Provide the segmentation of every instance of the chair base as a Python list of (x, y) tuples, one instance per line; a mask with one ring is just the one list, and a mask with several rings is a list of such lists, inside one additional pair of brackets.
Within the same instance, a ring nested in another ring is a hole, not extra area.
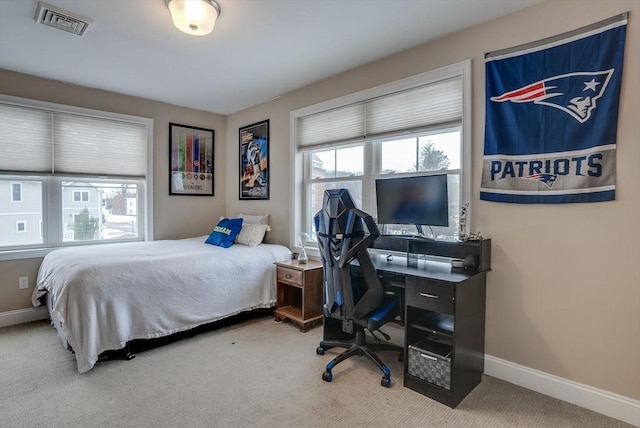
[(336, 347), (348, 348), (328, 363), (325, 370), (322, 375), (323, 380), (330, 382), (333, 377), (331, 372), (334, 367), (342, 361), (357, 355), (366, 357), (377, 365), (383, 374), (381, 385), (387, 387), (391, 387), (390, 370), (374, 352), (377, 351), (394, 351), (403, 352), (403, 347), (386, 343), (367, 343), (364, 330), (358, 330), (355, 334), (355, 341), (321, 341), (316, 351), (320, 355), (324, 355), (327, 348)]

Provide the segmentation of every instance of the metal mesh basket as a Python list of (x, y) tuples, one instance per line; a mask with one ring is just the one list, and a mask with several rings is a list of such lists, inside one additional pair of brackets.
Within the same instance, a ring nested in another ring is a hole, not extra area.
[(408, 345), (408, 370), (409, 374), (416, 377), (444, 388), (450, 391), (451, 377), (451, 357), (452, 347), (448, 345), (424, 339), (414, 345)]

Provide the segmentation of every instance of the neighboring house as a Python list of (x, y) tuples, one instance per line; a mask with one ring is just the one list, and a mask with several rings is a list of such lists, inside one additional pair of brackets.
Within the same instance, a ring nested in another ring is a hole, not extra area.
[(110, 201), (110, 213), (114, 215), (137, 215), (137, 198), (135, 193), (129, 191), (124, 195), (119, 193), (113, 196)]
[[(34, 180), (0, 180), (0, 246), (27, 245), (43, 244), (43, 234), (42, 182)], [(102, 224), (102, 199), (101, 192), (95, 186), (85, 183), (68, 183), (62, 186), (62, 220), (64, 235), (64, 241), (74, 241), (74, 224), (78, 216), (86, 206), (90, 217), (98, 219), (98, 225)], [(93, 239), (100, 239), (99, 228), (95, 233)]]
[(36, 244), (42, 243), (42, 186), (40, 181), (0, 180), (0, 245), (4, 246)]
[(134, 195), (134, 197), (127, 197), (126, 200), (126, 215), (133, 216), (137, 215), (137, 199)]

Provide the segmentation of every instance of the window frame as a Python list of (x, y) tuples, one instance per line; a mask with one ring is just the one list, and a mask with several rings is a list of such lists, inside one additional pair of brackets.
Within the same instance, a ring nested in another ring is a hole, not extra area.
[[(153, 241), (153, 119), (144, 117), (109, 112), (4, 95), (0, 95), (0, 102), (18, 107), (33, 108), (47, 110), (54, 112), (76, 114), (100, 119), (113, 120), (135, 123), (146, 126), (145, 152), (146, 156), (146, 170), (143, 178), (137, 177), (100, 176), (80, 174), (76, 176), (69, 174), (53, 175), (49, 173), (21, 172), (0, 172), (0, 177), (13, 181), (40, 181), (42, 185), (42, 226), (40, 232), (43, 244), (13, 246), (0, 248), (0, 261), (9, 260), (14, 260), (44, 256), (54, 249), (71, 246), (94, 244), (103, 245), (128, 241)], [(130, 181), (142, 184), (137, 215), (140, 220), (139, 229), (140, 237), (135, 239), (101, 240), (95, 240), (83, 242), (64, 242), (61, 218), (62, 202), (61, 192), (62, 181), (79, 180), (91, 182), (113, 182)]]
[[(466, 60), (457, 63), (369, 89), (292, 111), (290, 115), (290, 161), (292, 166), (290, 174), (291, 190), (289, 239), (291, 248), (298, 247), (295, 238), (299, 232), (310, 232), (305, 220), (309, 217), (310, 199), (305, 196), (308, 182), (305, 172), (311, 167), (310, 156), (305, 155), (310, 149), (301, 150), (297, 146), (299, 119), (306, 116), (393, 93), (414, 88), (454, 77), (460, 77), (462, 85), (462, 118), (459, 124), (461, 143), (461, 161), (459, 170), (460, 180), (460, 192), (459, 199), (460, 207), (467, 205), (467, 228), (472, 227), (471, 184), (472, 177), (471, 160), (471, 60)], [(365, 150), (364, 169), (369, 168), (370, 174), (363, 181), (363, 204), (361, 208), (366, 212), (374, 212), (375, 178), (389, 176), (388, 174), (379, 174), (382, 137), (358, 142), (378, 147), (374, 150)], [(453, 123), (439, 125), (419, 132), (424, 133), (437, 129), (458, 128)], [(319, 257), (318, 249), (312, 244), (306, 249), (309, 255)], [(321, 148), (328, 149), (339, 147), (329, 144)], [(425, 175), (421, 173), (395, 175)], [(345, 177), (337, 177), (337, 181), (344, 181)]]

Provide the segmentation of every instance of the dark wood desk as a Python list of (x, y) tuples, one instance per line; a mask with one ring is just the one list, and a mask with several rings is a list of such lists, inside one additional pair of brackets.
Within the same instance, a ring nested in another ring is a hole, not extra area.
[[(484, 354), (486, 275), (489, 270), (453, 268), (449, 262), (418, 260), (415, 266), (408, 267), (406, 257), (396, 256), (389, 262), (385, 254), (372, 254), (372, 259), (384, 287), (404, 291), (404, 386), (454, 408), (480, 383), (484, 367)], [(350, 337), (341, 331), (339, 320), (324, 319), (324, 339), (344, 340)]]

